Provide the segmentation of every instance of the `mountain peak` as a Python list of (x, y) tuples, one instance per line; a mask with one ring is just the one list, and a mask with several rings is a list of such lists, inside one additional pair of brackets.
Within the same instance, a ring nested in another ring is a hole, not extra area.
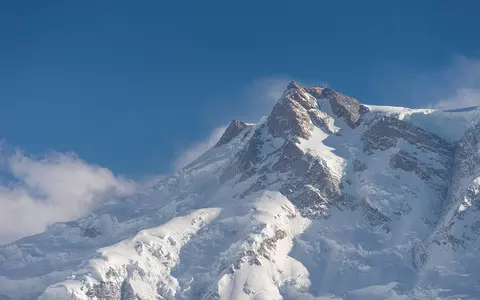
[(353, 128), (357, 127), (361, 120), (361, 116), (369, 109), (361, 104), (355, 99), (329, 88), (325, 88), (318, 86), (306, 87), (302, 87), (295, 81), (291, 81), (286, 90), (273, 109), (268, 119), (268, 124), (269, 132), (274, 136), (286, 136), (308, 138), (315, 125), (324, 128), (328, 133), (333, 133), (331, 126), (336, 118), (343, 119), (348, 127)]
[(292, 80), (292, 82), (291, 80), (287, 87), (287, 90), (292, 89), (298, 89), (302, 88), (296, 81)]
[(329, 100), (332, 110), (335, 115), (344, 119), (344, 120), (351, 128), (355, 128), (359, 124), (361, 115), (368, 111), (368, 108), (360, 103), (355, 99), (340, 93), (332, 89), (328, 88), (324, 88), (322, 91), (322, 96)]
[(314, 110), (318, 110), (318, 106), (314, 97), (309, 94), (299, 85), (293, 80), (287, 87), (287, 89), (273, 108), (271, 113), (268, 119), (267, 124), (270, 133), (274, 136), (282, 136), (289, 135), (306, 138), (309, 137), (309, 132), (314, 128), (309, 113)]
[(229, 142), (239, 134), (244, 128), (248, 126), (247, 124), (241, 121), (237, 120), (232, 120), (220, 139), (214, 147), (218, 147), (225, 144)]

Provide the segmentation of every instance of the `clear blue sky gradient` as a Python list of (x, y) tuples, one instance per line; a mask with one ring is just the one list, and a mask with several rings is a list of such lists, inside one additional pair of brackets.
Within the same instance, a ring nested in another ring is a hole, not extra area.
[(419, 74), (436, 74), (450, 64), (454, 56), (478, 57), (480, 46), (480, 1), (194, 1), (21, 1), (3, 1), (0, 6), (0, 137), (30, 153), (39, 153), (52, 149), (59, 151), (73, 151), (86, 160), (131, 176), (169, 171), (176, 154), (190, 143), (206, 136), (214, 128), (231, 120), (248, 114), (252, 107), (245, 104), (245, 92), (256, 79), (280, 76), (290, 77), (309, 83), (322, 82), (365, 103), (420, 107), (426, 104), (404, 91)]

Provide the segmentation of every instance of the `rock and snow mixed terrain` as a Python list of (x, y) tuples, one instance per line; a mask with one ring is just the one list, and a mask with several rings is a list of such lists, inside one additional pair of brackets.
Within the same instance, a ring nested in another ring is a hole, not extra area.
[(268, 116), (255, 125), (234, 120), (216, 145), (180, 172), (131, 197), (106, 201), (88, 217), (72, 222), (54, 224), (41, 234), (25, 238), (0, 248), (0, 299), (129, 299), (480, 299), (480, 240), (480, 127), (477, 108), (447, 111), (368, 106), (329, 88), (304, 88), (292, 82)]

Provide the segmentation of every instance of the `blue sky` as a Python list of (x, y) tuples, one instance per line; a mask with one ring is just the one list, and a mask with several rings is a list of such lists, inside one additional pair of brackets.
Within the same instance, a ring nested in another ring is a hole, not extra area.
[(84, 160), (134, 178), (147, 174), (170, 172), (185, 149), (194, 146), (205, 147), (209, 142), (202, 142), (215, 129), (235, 118), (254, 121), (267, 112), (275, 96), (291, 77), (305, 84), (322, 83), (369, 104), (421, 107), (456, 102), (460, 105), (475, 104), (480, 81), (479, 1), (472, 1), (171, 1), (24, 1), (4, 1), (0, 6), (0, 136), (9, 144), (33, 154), (41, 154), (49, 151), (74, 152)]

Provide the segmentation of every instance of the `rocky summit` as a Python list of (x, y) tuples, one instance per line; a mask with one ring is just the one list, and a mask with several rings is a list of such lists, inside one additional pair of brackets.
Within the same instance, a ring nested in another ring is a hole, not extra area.
[(120, 299), (124, 300), (173, 299), (480, 299), (480, 127), (477, 108), (450, 111), (364, 105), (354, 99), (330, 88), (304, 87), (292, 81), (267, 117), (256, 124), (233, 121), (216, 145), (178, 173), (162, 180), (132, 196), (120, 199), (106, 199), (93, 213), (79, 220), (51, 225), (45, 232), (0, 247), (0, 299)]

